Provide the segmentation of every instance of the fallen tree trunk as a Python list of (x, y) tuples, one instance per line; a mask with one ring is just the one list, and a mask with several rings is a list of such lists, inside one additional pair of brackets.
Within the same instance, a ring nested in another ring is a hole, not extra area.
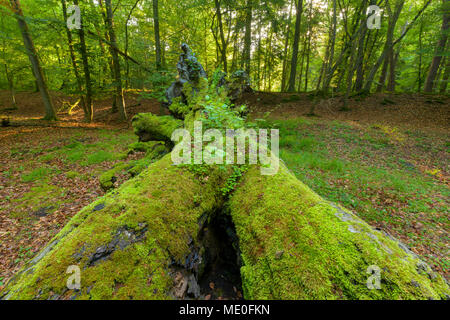
[[(238, 280), (232, 275), (227, 279), (231, 287), (243, 288), (245, 299), (437, 299), (450, 297), (449, 286), (441, 275), (435, 273), (405, 246), (388, 235), (373, 229), (354, 214), (323, 199), (298, 180), (282, 164), (275, 175), (261, 176), (261, 166), (219, 165), (192, 164), (179, 166), (173, 165), (170, 154), (152, 164), (139, 175), (80, 211), (56, 237), (9, 282), (0, 294), (5, 299), (131, 299), (204, 298), (207, 292), (201, 285), (206, 275), (220, 263), (228, 271), (237, 268)], [(193, 120), (205, 121), (206, 126), (213, 123), (219, 131), (231, 125), (240, 125), (242, 120), (226, 104), (222, 95), (204, 79), (197, 93), (186, 86), (187, 105), (174, 105), (185, 115), (184, 126), (192, 133)], [(141, 141), (154, 138), (167, 141), (173, 130), (181, 126), (182, 121), (171, 118), (139, 114), (132, 122)], [(81, 280), (80, 287), (67, 289), (68, 271), (74, 269), (79, 268)], [(213, 231), (218, 224), (224, 229), (215, 235)]]
[[(277, 175), (261, 176), (258, 166), (252, 166), (244, 176), (228, 202), (220, 191), (230, 173), (213, 167), (201, 175), (186, 167), (173, 166), (168, 155), (138, 176), (80, 211), (40, 254), (27, 264), (21, 272), (9, 282), (2, 295), (5, 299), (160, 299), (204, 298), (205, 294), (200, 288), (200, 278), (211, 259), (206, 238), (201, 236), (207, 221), (218, 215), (226, 216), (230, 214), (236, 229), (237, 241), (231, 244), (238, 247), (243, 290), (245, 299), (432, 299), (449, 298), (449, 289), (445, 280), (398, 241), (372, 228), (354, 214), (323, 199), (298, 180), (282, 165)], [(67, 290), (66, 283), (69, 276), (65, 270), (72, 265), (79, 266), (81, 273), (81, 290)], [(379, 271), (379, 288), (370, 272)]]
[[(243, 261), (241, 272), (244, 295), (247, 299), (433, 299), (450, 298), (449, 287), (443, 278), (432, 270), (403, 244), (388, 235), (372, 228), (365, 222), (349, 211), (323, 199), (302, 183), (282, 165), (278, 174), (271, 176), (261, 176), (257, 168), (252, 168), (247, 172), (230, 201), (231, 216), (235, 224)], [(379, 274), (379, 287), (375, 281)]]
[[(29, 262), (16, 277), (11, 280), (1, 295), (6, 299), (154, 299), (183, 298), (187, 288), (182, 289), (202, 267), (197, 236), (209, 216), (222, 206), (223, 198), (217, 187), (223, 183), (222, 172), (212, 171), (206, 178), (200, 178), (185, 168), (171, 165), (169, 154), (137, 177), (124, 183), (117, 191), (109, 193), (83, 209), (75, 216), (41, 253)], [(72, 265), (80, 267), (81, 290), (67, 290), (66, 283), (69, 276), (65, 271)], [(190, 290), (195, 291), (197, 286), (193, 281)], [(178, 284), (174, 283), (174, 278), (178, 278)]]
[(154, 141), (164, 141), (173, 147), (173, 141), (171, 140), (171, 136), (174, 130), (183, 127), (183, 121), (174, 118), (170, 116), (157, 116), (150, 113), (145, 113), (143, 114), (137, 114), (132, 120), (133, 125), (135, 134), (139, 137), (139, 141), (143, 142)]

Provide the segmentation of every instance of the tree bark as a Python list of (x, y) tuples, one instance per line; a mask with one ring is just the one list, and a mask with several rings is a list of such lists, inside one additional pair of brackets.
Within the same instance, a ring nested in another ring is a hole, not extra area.
[(17, 109), (16, 97), (14, 83), (13, 75), (9, 72), (7, 64), (4, 64), (5, 73), (7, 80), (8, 84), (8, 88), (10, 92), (11, 98), (11, 105), (13, 109)]
[(443, 77), (439, 92), (442, 94), (445, 94), (447, 89), (448, 81), (449, 83), (450, 73), (450, 59), (448, 56), (446, 59), (447, 62), (445, 66), (444, 76)]
[(395, 91), (396, 83), (396, 74), (395, 72), (398, 60), (400, 53), (400, 48), (398, 48), (394, 54), (394, 50), (393, 49), (391, 55), (390, 59), (390, 63), (389, 76), (387, 88), (388, 91), (393, 92)]
[(44, 120), (57, 120), (55, 109), (53, 103), (51, 99), (43, 71), (40, 64), (37, 52), (34, 45), (29, 29), (24, 17), (19, 0), (10, 0), (10, 3), (16, 19), (17, 19), (19, 28), (23, 38), (25, 48), (30, 61), (33, 73), (36, 79), (36, 83), (42, 98), (44, 105), (45, 109), (45, 113)]
[(326, 78), (330, 77), (330, 81), (326, 81), (323, 89), (326, 93), (328, 91), (332, 76), (331, 74), (332, 70), (334, 54), (335, 46), (336, 33), (337, 23), (337, 1), (333, 0), (333, 6), (332, 23), (330, 32), (330, 36), (329, 45), (328, 44), (329, 52), (327, 49), (328, 61), (323, 61), (325, 62), (327, 66), (326, 71)]
[[(91, 72), (90, 72), (87, 49), (85, 37), (84, 26), (82, 16), (81, 18), (81, 27), (78, 31), (80, 42), (80, 51), (82, 58), (83, 67), (85, 79), (86, 95), (86, 99), (85, 101), (87, 121), (90, 122), (93, 120), (94, 111), (93, 108), (93, 95), (91, 79)], [(78, 0), (74, 0), (74, 4), (78, 6)]]
[(416, 15), (412, 21), (405, 30), (399, 38), (398, 38), (392, 43), (390, 47), (385, 47), (382, 53), (372, 68), (366, 80), (365, 85), (362, 92), (369, 93), (373, 83), (375, 76), (376, 73), (383, 62), (390, 48), (392, 48), (404, 38), (410, 29), (411, 29), (415, 22), (421, 15), (424, 12), (431, 2), (431, 0), (428, 0), (421, 9)]
[(222, 20), (222, 16), (220, 2), (222, 0), (215, 0), (216, 13), (218, 21), (219, 29), (219, 34), (221, 41), (221, 46), (219, 46), (219, 51), (221, 52), (221, 56), (224, 70), (227, 74), (228, 70), (227, 65), (227, 43), (225, 40), (223, 25)]
[[(127, 116), (125, 106), (121, 77), (121, 73), (120, 62), (117, 51), (112, 49), (111, 52), (113, 61), (114, 75), (115, 84), (116, 90), (116, 94), (118, 105), (118, 109), (120, 116), (121, 120), (126, 120)], [(111, 0), (105, 0), (106, 11), (107, 19), (107, 27), (111, 44), (115, 47), (117, 47), (117, 42), (115, 33), (114, 29), (112, 8), (111, 4)]]
[(251, 40), (252, 32), (251, 34), (252, 22), (252, 18), (253, 0), (247, 0), (246, 16), (245, 23), (244, 49), (243, 52), (244, 69), (248, 75), (250, 75), (251, 61)]
[(448, 32), (450, 21), (450, 0), (442, 0), (442, 7), (444, 12), (443, 14), (443, 18), (439, 40), (436, 46), (436, 50), (429, 70), (425, 84), (424, 91), (425, 92), (431, 93), (433, 90), (436, 78), (437, 72), (440, 66), (443, 56), (445, 49), (448, 36)]
[(303, 0), (298, 0), (296, 7), (296, 20), (294, 38), (292, 53), (290, 73), (288, 91), (293, 92), (295, 91), (296, 77), (297, 64), (298, 58), (299, 43), (300, 39), (300, 34), (301, 18), (303, 10)]
[(381, 92), (384, 88), (386, 79), (387, 72), (389, 64), (393, 59), (393, 46), (392, 46), (395, 28), (402, 9), (404, 4), (404, 0), (399, 0), (395, 6), (393, 15), (388, 3), (387, 6), (389, 18), (389, 22), (386, 41), (385, 43), (384, 50), (387, 52), (384, 60), (382, 70), (380, 76), (379, 83), (377, 87), (377, 92)]
[[(84, 112), (85, 120), (89, 120), (90, 116), (88, 111), (86, 105), (85, 97), (83, 93), (83, 89), (82, 80), (78, 69), (73, 42), (72, 34), (69, 28), (66, 25), (66, 31), (67, 35), (69, 52), (75, 77), (77, 82), (78, 90), (80, 95), (81, 105)], [(68, 18), (67, 13), (67, 6), (65, 0), (61, 0), (63, 16), (65, 22)]]
[[(361, 34), (359, 37), (358, 49), (356, 67), (356, 73), (355, 88), (356, 92), (361, 90), (363, 86), (364, 76), (364, 68), (365, 45), (365, 41), (367, 33), (368, 28), (366, 23), (367, 19), (363, 19), (361, 20), (362, 28)], [(367, 7), (363, 6), (363, 10), (362, 15), (366, 17)], [(371, 4), (375, 4), (373, 0), (369, 3)]]
[(290, 35), (291, 23), (292, 13), (293, 1), (295, 1), (296, 0), (292, 0), (290, 4), (290, 7), (288, 19), (285, 36), (285, 41), (284, 46), (283, 57), (282, 78), (281, 88), (281, 92), (285, 91), (286, 84), (288, 59), (288, 52)]
[[(129, 41), (129, 35), (128, 28), (128, 24), (131, 18), (131, 16), (134, 10), (137, 6), (140, 0), (136, 0), (136, 1), (130, 10), (125, 23), (125, 49), (124, 51), (125, 55), (128, 55)], [(129, 63), (128, 59), (125, 59), (126, 65), (126, 88), (129, 88), (130, 83), (129, 70), (130, 70)]]
[(156, 66), (157, 70), (160, 70), (162, 65), (161, 58), (161, 44), (160, 40), (159, 21), (158, 0), (153, 0), (153, 10), (154, 30), (155, 41), (156, 55)]
[[(405, 246), (387, 234), (374, 229), (350, 211), (322, 198), (300, 181), (282, 164), (275, 175), (261, 175), (259, 166), (253, 165), (246, 171), (228, 200), (220, 191), (232, 173), (211, 165), (204, 176), (199, 176), (187, 168), (173, 165), (168, 154), (140, 174), (81, 210), (47, 246), (7, 283), (0, 295), (3, 299), (184, 299), (186, 292), (192, 292), (205, 267), (205, 247), (209, 244), (200, 237), (207, 221), (214, 217), (231, 216), (238, 242), (240, 270), (244, 299), (259, 299), (448, 299), (450, 290), (443, 277), (437, 274)], [(69, 266), (77, 266), (81, 272), (81, 286), (78, 291), (68, 290), (66, 286), (70, 275), (67, 271)], [(373, 270), (378, 270), (379, 282), (373, 281)], [(186, 284), (180, 292), (180, 282)]]

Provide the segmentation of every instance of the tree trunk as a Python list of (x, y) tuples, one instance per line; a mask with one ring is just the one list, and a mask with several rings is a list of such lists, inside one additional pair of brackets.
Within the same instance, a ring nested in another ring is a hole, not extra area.
[(290, 4), (290, 8), (289, 12), (288, 21), (286, 29), (283, 56), (282, 78), (281, 88), (281, 92), (285, 92), (287, 74), (288, 56), (288, 52), (290, 35), (291, 23), (292, 13), (293, 1), (295, 1), (296, 0), (292, 0)]
[(308, 39), (307, 52), (306, 61), (305, 80), (305, 87), (304, 91), (307, 92), (308, 90), (309, 68), (310, 63), (311, 45), (311, 40), (312, 34), (311, 36), (312, 28), (312, 23), (311, 19), (312, 15), (312, 1), (310, 4), (308, 15)]
[(303, 10), (303, 0), (298, 0), (296, 7), (296, 20), (294, 38), (292, 53), (290, 73), (288, 91), (293, 92), (295, 91), (296, 75), (298, 56), (299, 42), (300, 38), (300, 34), (301, 18)]
[[(412, 21), (398, 39), (392, 43), (390, 47), (385, 47), (382, 53), (372, 68), (366, 80), (366, 81), (365, 85), (363, 89), (364, 92), (369, 93), (376, 73), (383, 62), (390, 48), (392, 48), (404, 38), (410, 29), (411, 29), (415, 22), (421, 15), (424, 12), (431, 2), (431, 0), (428, 0), (421, 9), (416, 15)], [(401, 1), (402, 5), (405, 1)], [(399, 10), (397, 14), (400, 14)]]
[[(140, 0), (136, 0), (127, 17), (125, 24), (125, 55), (128, 55), (129, 42), (128, 23), (130, 20), (133, 12)], [(130, 80), (129, 71), (130, 70), (129, 63), (128, 59), (125, 59), (126, 65), (126, 88), (129, 88), (130, 84)]]
[[(93, 106), (93, 96), (91, 79), (91, 75), (89, 66), (87, 49), (86, 45), (84, 27), (83, 20), (81, 17), (81, 27), (78, 31), (80, 42), (80, 51), (82, 58), (83, 67), (85, 79), (86, 93), (86, 98), (85, 102), (86, 104), (87, 118), (86, 120), (90, 122), (93, 120), (93, 113), (94, 115)], [(78, 6), (78, 0), (74, 0), (74, 4)]]
[[(259, 166), (253, 165), (246, 171), (229, 199), (220, 192), (232, 172), (211, 165), (203, 176), (185, 167), (173, 165), (169, 154), (140, 174), (81, 210), (37, 256), (25, 265), (19, 273), (7, 283), (0, 295), (4, 299), (180, 299), (205, 297), (197, 283), (210, 262), (208, 237), (203, 237), (208, 220), (230, 217), (235, 228), (235, 241), (226, 245), (237, 247), (239, 253), (235, 258), (238, 265), (245, 299), (402, 299), (448, 299), (450, 290), (443, 277), (435, 273), (404, 245), (385, 233), (374, 229), (353, 213), (322, 198), (300, 181), (282, 163), (276, 175), (261, 175)], [(67, 289), (69, 265), (80, 269), (81, 287), (76, 291)], [(230, 227), (227, 232), (234, 233)]]
[[(115, 79), (115, 75), (113, 61), (113, 49), (110, 45), (109, 48), (110, 55), (107, 59), (107, 63), (110, 71), (111, 77), (111, 79)], [(112, 95), (112, 103), (111, 112), (115, 114), (118, 110), (117, 103), (118, 98), (116, 93), (116, 89), (114, 89)], [(105, 25), (106, 26), (108, 25), (108, 21), (106, 11), (107, 11), (103, 6), (103, 0), (98, 0), (100, 6), (102, 15)], [(110, 42), (110, 40), (108, 32), (108, 28), (106, 28), (105, 33), (105, 40), (109, 42)], [(103, 47), (103, 43), (99, 35), (99, 42), (101, 43), (101, 47)]]
[(251, 57), (251, 38), (252, 32), (251, 34), (252, 22), (252, 5), (253, 7), (252, 1), (254, 0), (247, 0), (246, 16), (245, 23), (245, 27), (244, 46), (243, 55), (244, 69), (248, 75), (250, 75)]
[(448, 32), (450, 21), (450, 0), (442, 0), (442, 7), (444, 12), (443, 15), (443, 19), (441, 29), (441, 34), (438, 42), (436, 48), (435, 55), (432, 61), (430, 68), (428, 72), (427, 78), (425, 83), (424, 92), (429, 92), (430, 94), (433, 90), (437, 73), (441, 63), (445, 49), (448, 36)]
[[(355, 91), (359, 91), (363, 88), (364, 74), (364, 70), (363, 65), (364, 67), (365, 47), (365, 41), (367, 33), (368, 28), (366, 23), (367, 19), (361, 19), (362, 29), (361, 34), (359, 37), (358, 49), (356, 65), (356, 70)], [(364, 5), (362, 15), (365, 16), (368, 8)], [(369, 4), (374, 4), (373, 0)]]
[[(121, 80), (121, 74), (120, 61), (116, 50), (111, 49), (112, 59), (113, 59), (114, 77), (116, 90), (116, 94), (118, 105), (118, 109), (120, 116), (122, 120), (126, 120), (127, 118)], [(112, 9), (111, 0), (105, 0), (106, 11), (107, 17), (107, 27), (111, 44), (115, 47), (117, 47), (117, 42), (113, 22), (113, 13)]]
[(450, 71), (450, 59), (448, 56), (446, 59), (447, 62), (445, 66), (444, 76), (443, 77), (439, 92), (442, 94), (445, 94), (447, 89), (448, 81), (449, 83)]
[(328, 59), (323, 62), (327, 64), (326, 73), (326, 79), (330, 78), (330, 80), (325, 82), (323, 89), (326, 93), (328, 91), (331, 80), (332, 76), (332, 72), (334, 53), (336, 35), (337, 19), (337, 1), (333, 0), (333, 6), (332, 23), (329, 37), (330, 37), (329, 43), (327, 48), (329, 48), (329, 52), (327, 49), (327, 58)]
[(5, 73), (7, 80), (8, 84), (8, 88), (10, 92), (11, 98), (11, 105), (13, 109), (17, 109), (16, 97), (14, 83), (13, 75), (9, 72), (7, 64), (4, 64)]
[(392, 51), (390, 61), (390, 66), (388, 83), (387, 90), (391, 92), (393, 92), (395, 91), (396, 81), (396, 76), (395, 72), (398, 60), (400, 53), (400, 48), (398, 48), (394, 55), (393, 49)]
[(33, 43), (29, 29), (24, 17), (19, 0), (9, 0), (16, 19), (23, 38), (25, 48), (30, 61), (33, 73), (36, 79), (36, 83), (42, 98), (44, 105), (45, 109), (45, 113), (44, 120), (57, 120), (55, 109), (50, 96), (45, 78), (39, 60), (38, 55)]
[(159, 0), (153, 0), (153, 9), (154, 29), (155, 42), (156, 54), (156, 66), (157, 70), (161, 70), (161, 46), (160, 39), (159, 22), (158, 1)]
[(419, 51), (418, 74), (418, 83), (417, 92), (420, 93), (422, 88), (422, 60), (423, 52), (422, 54), (423, 46), (423, 42), (422, 37), (423, 39), (423, 19), (421, 19), (420, 27), (419, 32)]
[[(66, 25), (66, 30), (68, 42), (68, 46), (72, 64), (73, 69), (77, 83), (78, 89), (80, 95), (81, 105), (84, 112), (85, 120), (90, 121), (91, 117), (88, 110), (86, 106), (86, 101), (85, 97), (83, 93), (83, 88), (81, 76), (80, 76), (76, 60), (75, 52), (74, 50), (72, 34), (69, 28)], [(68, 18), (67, 13), (67, 6), (65, 0), (61, 0), (63, 16), (65, 22)]]
[(398, 0), (395, 6), (394, 12), (393, 14), (391, 10), (389, 4), (387, 4), (388, 13), (389, 17), (389, 22), (386, 41), (384, 47), (384, 51), (386, 51), (385, 58), (383, 64), (382, 70), (380, 76), (379, 83), (377, 86), (377, 92), (381, 92), (384, 88), (386, 79), (387, 72), (389, 64), (393, 59), (393, 46), (392, 46), (395, 29), (399, 16), (404, 4), (404, 0)]
[(228, 72), (227, 63), (227, 42), (226, 44), (224, 33), (222, 20), (222, 16), (220, 4), (220, 0), (215, 0), (216, 13), (218, 21), (220, 38), (221, 40), (221, 47), (219, 47), (221, 54), (222, 61), (223, 65), (223, 68), (226, 73)]

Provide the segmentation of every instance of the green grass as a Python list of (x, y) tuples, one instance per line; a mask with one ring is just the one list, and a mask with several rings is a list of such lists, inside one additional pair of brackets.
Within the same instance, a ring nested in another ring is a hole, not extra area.
[[(433, 239), (433, 233), (444, 225), (449, 226), (448, 213), (450, 189), (431, 175), (423, 173), (411, 164), (412, 160), (402, 154), (405, 150), (399, 142), (395, 140), (396, 136), (375, 127), (357, 128), (338, 121), (328, 121), (320, 119), (301, 119), (269, 120), (266, 125), (280, 129), (280, 156), (297, 177), (326, 199), (339, 203), (352, 210), (368, 222), (373, 224), (384, 223), (398, 234), (408, 237), (408, 243), (411, 247), (425, 245), (439, 252), (445, 252), (449, 237), (439, 240)], [(441, 147), (432, 138), (422, 134), (421, 145), (427, 145), (426, 152), (438, 152), (433, 150), (445, 150), (445, 141)], [(433, 256), (427, 257), (428, 261), (441, 266), (444, 270), (448, 270), (448, 258), (437, 258)], [(425, 162), (433, 158), (433, 154), (420, 154), (425, 148), (413, 150), (413, 156), (417, 152), (416, 160)], [(425, 225), (424, 235), (408, 232), (410, 226), (418, 222)], [(443, 161), (432, 164), (437, 167), (445, 167)]]
[(43, 180), (47, 178), (54, 171), (49, 168), (45, 167), (39, 167), (41, 168), (37, 168), (32, 171), (28, 173), (21, 174), (21, 178), (23, 182), (31, 182), (39, 180)]

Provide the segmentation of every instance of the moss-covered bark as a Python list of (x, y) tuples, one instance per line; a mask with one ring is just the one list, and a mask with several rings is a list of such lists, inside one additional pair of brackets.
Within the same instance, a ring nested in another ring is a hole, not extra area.
[(174, 118), (170, 116), (157, 116), (150, 113), (142, 113), (135, 116), (132, 120), (132, 122), (135, 134), (138, 136), (141, 142), (156, 141), (165, 141), (169, 145), (173, 145), (171, 138), (171, 136), (174, 130), (183, 127), (183, 121)]
[[(183, 167), (173, 165), (169, 154), (152, 164), (139, 175), (80, 211), (40, 254), (27, 264), (17, 276), (9, 282), (0, 295), (8, 299), (56, 299), (60, 298), (99, 299), (153, 299), (182, 298), (190, 289), (194, 297), (199, 297), (195, 281), (202, 273), (206, 255), (198, 238), (199, 232), (210, 214), (225, 214), (227, 207), (235, 225), (242, 259), (241, 274), (245, 299), (429, 299), (449, 298), (450, 293), (448, 284), (402, 244), (371, 227), (352, 213), (323, 199), (298, 180), (282, 164), (278, 173), (272, 176), (263, 176), (258, 166), (252, 166), (244, 173), (246, 167), (191, 165)], [(185, 95), (188, 103), (182, 110), (185, 128), (191, 131), (195, 119), (221, 129), (243, 125), (244, 120), (231, 111), (224, 96), (204, 79), (199, 82), (198, 91), (186, 87)], [(183, 121), (168, 117), (159, 117), (149, 114), (141, 114), (134, 118), (133, 125), (142, 142), (152, 139), (169, 142), (173, 131), (183, 125)], [(81, 289), (75, 292), (66, 288), (67, 268), (75, 264), (81, 268)], [(380, 289), (368, 289), (368, 266), (380, 270)], [(135, 147), (146, 148), (140, 144)], [(230, 197), (227, 204), (224, 199)]]
[[(323, 199), (296, 178), (283, 164), (275, 176), (262, 176), (257, 168), (251, 168), (244, 177), (230, 201), (231, 216), (235, 224), (244, 264), (241, 270), (242, 281), (245, 298), (250, 299), (437, 299), (450, 297), (449, 287), (441, 276), (432, 272), (430, 268), (402, 244), (390, 237), (372, 228), (354, 214)], [(380, 289), (368, 289), (367, 282), (371, 274), (367, 273), (369, 265), (380, 270)]]
[[(202, 224), (210, 214), (222, 205), (222, 196), (218, 188), (223, 182), (224, 171), (211, 169), (207, 176), (199, 177), (188, 170), (171, 165), (170, 155), (167, 156), (152, 165), (137, 177), (128, 181), (115, 191), (109, 193), (83, 209), (63, 229), (38, 256), (28, 263), (16, 277), (11, 280), (0, 295), (7, 299), (62, 299), (66, 298), (89, 299), (165, 299), (178, 296), (174, 290), (174, 273), (178, 270), (195, 275), (202, 264), (198, 254), (197, 236)], [(80, 266), (81, 272), (81, 290), (75, 292), (66, 288), (66, 282), (70, 275), (65, 272), (70, 265)]]

